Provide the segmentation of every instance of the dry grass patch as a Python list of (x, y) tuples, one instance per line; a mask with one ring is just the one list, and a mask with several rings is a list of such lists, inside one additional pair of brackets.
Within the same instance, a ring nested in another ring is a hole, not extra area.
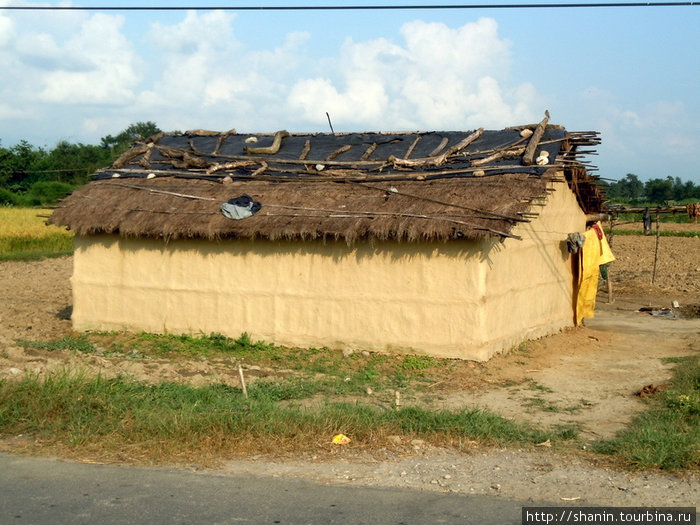
[(49, 256), (60, 256), (72, 253), (72, 234), (60, 227), (46, 225), (46, 217), (50, 214), (51, 210), (35, 208), (24, 208), (0, 207), (0, 260), (23, 260), (34, 259)]

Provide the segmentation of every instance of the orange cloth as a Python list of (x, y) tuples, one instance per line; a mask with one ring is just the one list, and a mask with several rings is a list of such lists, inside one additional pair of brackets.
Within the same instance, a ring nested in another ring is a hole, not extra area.
[(576, 311), (576, 325), (580, 324), (583, 318), (594, 317), (596, 297), (598, 284), (599, 266), (606, 264), (615, 260), (600, 223), (597, 223), (598, 228), (592, 228), (586, 231), (584, 235), (586, 240), (579, 256), (578, 289)]

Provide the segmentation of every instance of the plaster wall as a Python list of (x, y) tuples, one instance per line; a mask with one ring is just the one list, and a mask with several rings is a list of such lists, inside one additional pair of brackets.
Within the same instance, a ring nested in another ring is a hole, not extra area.
[(439, 356), (482, 360), (529, 337), (543, 335), (573, 324), (570, 262), (559, 247), (567, 231), (583, 230), (585, 217), (569, 217), (579, 208), (565, 184), (559, 184), (539, 218), (516, 229), (523, 240), (433, 243), (364, 242), (348, 247), (344, 242), (194, 241), (165, 241), (104, 236), (76, 237), (73, 282), (74, 301), (73, 322), (76, 330), (98, 329), (201, 334), (216, 332), (236, 337), (245, 331), (255, 338), (286, 345), (348, 347), (380, 351), (418, 352)]
[(585, 231), (586, 219), (584, 212), (578, 206), (575, 195), (562, 183), (555, 183), (536, 220), (518, 225), (511, 233), (521, 236), (522, 240), (508, 239), (497, 249), (491, 250), (485, 278), (485, 304), (484, 329), (489, 335), (491, 352), (512, 348), (524, 340), (537, 338), (574, 325), (574, 279), (571, 262), (571, 256), (566, 249), (566, 238), (569, 233)]

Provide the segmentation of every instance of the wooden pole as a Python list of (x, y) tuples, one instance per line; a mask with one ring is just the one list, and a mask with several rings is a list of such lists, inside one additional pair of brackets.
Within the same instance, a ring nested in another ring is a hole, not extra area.
[[(607, 284), (608, 300), (608, 304), (613, 304), (614, 300), (611, 279), (611, 266), (612, 265), (608, 264), (607, 269)], [(614, 224), (614, 219), (612, 215), (609, 215), (609, 228), (608, 243), (612, 249), (614, 234), (613, 230)]]
[(545, 117), (537, 126), (534, 131), (532, 136), (531, 136), (522, 158), (522, 164), (526, 166), (532, 165), (537, 147), (546, 129), (549, 119), (549, 112), (545, 110)]
[(657, 266), (659, 246), (660, 235), (659, 226), (659, 215), (657, 212), (656, 217), (656, 239), (655, 248), (654, 261), (652, 277), (652, 284), (656, 283), (655, 282)]
[(248, 398), (248, 394), (245, 382), (242, 367), (239, 363), (238, 368), (239, 376), (243, 393), (246, 399)]

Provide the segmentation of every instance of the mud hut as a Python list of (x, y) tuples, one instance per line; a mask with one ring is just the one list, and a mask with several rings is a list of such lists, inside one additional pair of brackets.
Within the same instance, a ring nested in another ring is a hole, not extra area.
[(599, 140), (594, 132), (570, 133), (545, 121), (497, 131), (321, 134), (249, 134), (195, 130), (180, 134), (161, 134), (137, 143), (108, 169), (98, 171), (93, 180), (60, 203), (49, 222), (69, 227), (75, 234), (73, 327), (77, 330), (129, 330), (199, 334), (220, 333), (236, 337), (242, 333), (279, 344), (422, 353), (438, 356), (483, 360), (524, 340), (553, 333), (574, 324), (574, 266), (566, 247), (567, 233), (585, 230), (586, 214), (597, 211), (601, 202), (597, 187), (578, 156)]

